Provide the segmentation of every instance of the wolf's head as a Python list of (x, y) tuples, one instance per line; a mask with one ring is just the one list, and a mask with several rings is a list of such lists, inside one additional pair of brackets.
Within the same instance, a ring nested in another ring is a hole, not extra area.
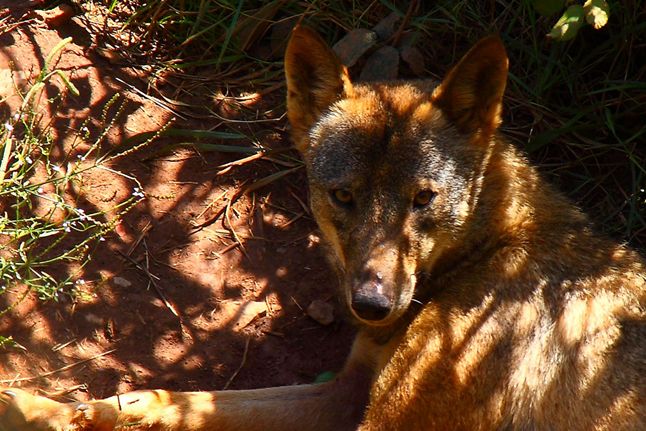
[(501, 104), (507, 76), (507, 56), (500, 40), (494, 37), (484, 39), (474, 46), (438, 86), (430, 82), (396, 82), (357, 84), (351, 82), (346, 70), (321, 38), (311, 30), (298, 26), (293, 32), (286, 52), (285, 63), (288, 90), (287, 107), (294, 141), (306, 164), (311, 194), (311, 206), (320, 227), (331, 246), (349, 307), (357, 318), (369, 325), (386, 325), (400, 317), (409, 306), (420, 274), (433, 274), (435, 264), (442, 256), (459, 246), (477, 202), (491, 144), (500, 120)]

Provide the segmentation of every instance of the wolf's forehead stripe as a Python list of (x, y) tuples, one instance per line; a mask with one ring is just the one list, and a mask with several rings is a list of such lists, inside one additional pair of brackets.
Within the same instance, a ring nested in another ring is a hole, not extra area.
[[(353, 96), (337, 102), (321, 116), (318, 122), (318, 126), (322, 125), (328, 129), (344, 130), (353, 129), (362, 130), (369, 135), (379, 135), (389, 130), (398, 130), (403, 131), (412, 127), (416, 129), (426, 126), (442, 128), (446, 125), (446, 121), (441, 112), (431, 101), (431, 93), (426, 87), (422, 88), (408, 84), (374, 84), (360, 86)], [(315, 131), (321, 127), (315, 127)]]
[(337, 141), (330, 145), (323, 145), (313, 154), (313, 158), (309, 164), (308, 162), (311, 179), (326, 187), (333, 188), (338, 187), (340, 188), (352, 186), (358, 174), (365, 170), (365, 160), (362, 160), (353, 150), (353, 146), (347, 142)]

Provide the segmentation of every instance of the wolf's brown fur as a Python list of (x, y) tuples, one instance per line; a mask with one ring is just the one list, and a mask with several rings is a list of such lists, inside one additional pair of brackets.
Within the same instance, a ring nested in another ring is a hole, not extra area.
[(425, 82), (354, 84), (325, 42), (307, 28), (295, 28), (285, 60), (288, 89), (288, 112), (295, 142), (307, 166), (314, 214), (329, 243), (331, 261), (340, 276), (343, 297), (360, 328), (349, 361), (336, 379), (329, 383), (257, 390), (203, 393), (137, 392), (86, 404), (61, 404), (9, 388), (0, 399), (0, 430), (113, 430), (115, 425), (134, 424), (126, 429), (185, 430), (635, 430), (646, 429), (646, 268), (637, 253), (595, 234), (587, 218), (549, 185), (497, 132), (507, 71), (507, 55), (498, 38), (485, 38), (472, 49), (438, 86)]

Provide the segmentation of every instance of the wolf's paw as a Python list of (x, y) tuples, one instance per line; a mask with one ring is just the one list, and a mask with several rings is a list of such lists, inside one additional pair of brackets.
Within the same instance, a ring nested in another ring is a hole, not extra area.
[(23, 390), (12, 388), (0, 389), (0, 431), (111, 431), (113, 426), (97, 426), (93, 419), (96, 415), (95, 408), (91, 404), (79, 403), (64, 404), (42, 397), (33, 395)]
[(70, 420), (70, 425), (64, 431), (69, 431), (92, 431), (113, 431), (113, 426), (105, 424), (102, 425), (96, 424), (94, 418), (98, 416), (95, 406), (84, 403), (78, 403), (75, 407)]

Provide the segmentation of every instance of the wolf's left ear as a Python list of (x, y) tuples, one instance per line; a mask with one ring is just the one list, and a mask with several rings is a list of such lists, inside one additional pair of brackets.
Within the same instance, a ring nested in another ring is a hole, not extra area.
[(298, 151), (304, 151), (306, 144), (308, 131), (325, 109), (351, 91), (351, 86), (347, 71), (335, 54), (318, 34), (311, 29), (298, 25), (293, 30), (285, 54), (285, 72), (287, 84), (287, 113), (292, 129), (292, 136)]
[(441, 108), (453, 123), (461, 130), (466, 133), (474, 132), (478, 130), (487, 133), (493, 132), (498, 126), (501, 120), (502, 100), (507, 80), (508, 60), (506, 52), (501, 40), (494, 35), (481, 40), (468, 51), (456, 66), (451, 70), (443, 81), (436, 89), (433, 94), (434, 103)]

